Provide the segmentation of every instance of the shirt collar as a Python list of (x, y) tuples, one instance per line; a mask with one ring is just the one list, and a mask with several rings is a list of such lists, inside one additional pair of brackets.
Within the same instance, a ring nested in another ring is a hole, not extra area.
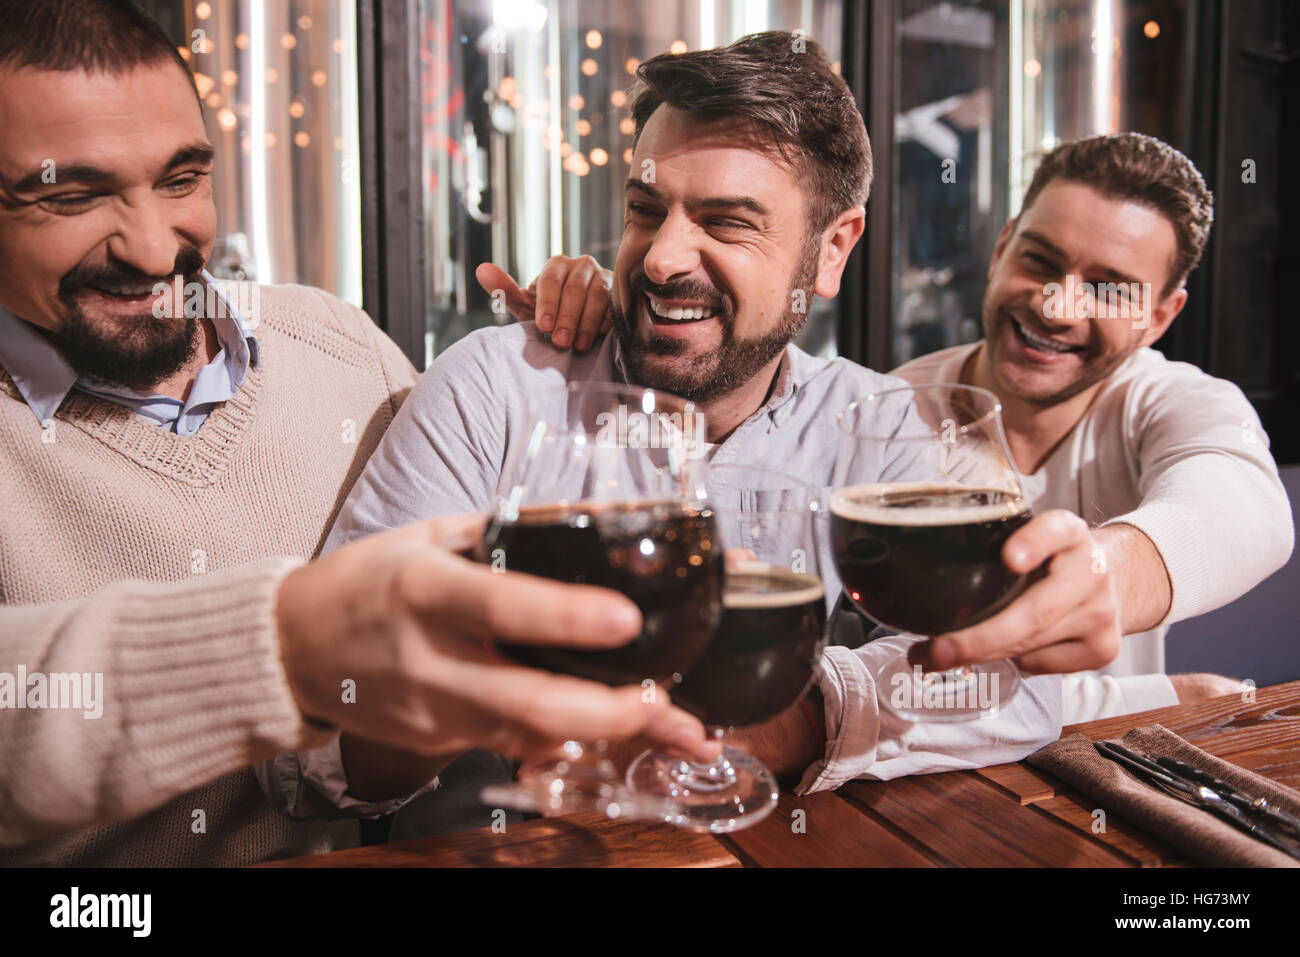
[[(260, 359), (260, 347), (255, 337), (249, 332), (245, 319), (222, 285), (205, 269), (200, 275), (204, 283), (212, 287), (224, 307), (212, 321), (222, 350), (201, 370), (187, 402), (81, 380), (53, 343), (34, 326), (0, 307), (0, 362), (41, 425), (47, 427), (69, 391), (74, 387), (125, 406), (163, 425), (195, 406), (229, 398), (243, 385), (249, 366), (256, 367)], [(170, 404), (177, 411), (175, 416), (163, 411)], [(221, 398), (206, 398), (228, 392)]]

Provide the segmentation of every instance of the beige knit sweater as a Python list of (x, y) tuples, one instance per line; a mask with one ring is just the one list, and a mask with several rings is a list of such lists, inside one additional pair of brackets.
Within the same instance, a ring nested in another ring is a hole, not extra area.
[(0, 371), (0, 673), (103, 673), (103, 717), (87, 719), (83, 710), (0, 707), (0, 864), (117, 865), (232, 865), (328, 849), (340, 829), (286, 818), (271, 809), (249, 766), (283, 751), (321, 746), (323, 734), (302, 722), (284, 678), (274, 623), (275, 597), (283, 575), (318, 551), (335, 514), (415, 378), (413, 366), (361, 311), (315, 289), (262, 286), (258, 314), (247, 317), (261, 347), (260, 361), (236, 396), (217, 408), (194, 437), (177, 437), (115, 404), (71, 391), (49, 431), (43, 430), (7, 375)]

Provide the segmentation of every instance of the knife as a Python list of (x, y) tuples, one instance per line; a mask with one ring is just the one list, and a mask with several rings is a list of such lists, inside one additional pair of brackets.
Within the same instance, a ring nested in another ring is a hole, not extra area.
[(1300, 836), (1300, 819), (1286, 811), (1278, 805), (1262, 797), (1254, 797), (1239, 790), (1229, 783), (1204, 770), (1169, 757), (1161, 756), (1155, 758), (1156, 763), (1171, 773), (1210, 787), (1231, 802), (1249, 813), (1254, 812)]
[(1300, 861), (1300, 843), (1279, 834), (1263, 823), (1252, 819), (1240, 808), (1228, 802), (1223, 796), (1203, 785), (1195, 785), (1171, 774), (1159, 765), (1149, 759), (1113, 742), (1095, 741), (1094, 746), (1105, 757), (1128, 768), (1146, 782), (1186, 800), (1228, 821), (1262, 842)]

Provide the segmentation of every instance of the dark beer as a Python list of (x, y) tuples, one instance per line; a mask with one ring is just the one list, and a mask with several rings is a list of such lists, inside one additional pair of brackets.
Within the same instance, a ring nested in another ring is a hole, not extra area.
[(516, 520), (489, 525), (483, 557), (497, 567), (569, 582), (601, 586), (623, 593), (638, 605), (644, 620), (640, 637), (619, 648), (592, 650), (499, 643), (500, 652), (522, 663), (554, 672), (569, 674), (614, 685), (665, 680), (689, 670), (712, 637), (720, 614), (723, 584), (722, 550), (717, 543), (713, 512), (697, 504), (676, 502), (525, 507)]
[(864, 613), (880, 624), (925, 637), (967, 627), (1001, 610), (1024, 589), (1028, 577), (1010, 572), (1000, 554), (1006, 539), (1032, 516), (1025, 500), (1000, 490), (919, 484), (873, 484), (849, 487), (835, 494), (831, 501), (833, 554), (845, 591)]
[(672, 700), (708, 724), (727, 727), (758, 724), (776, 715), (795, 702), (812, 679), (825, 629), (826, 615), (823, 586), (817, 578), (763, 563), (747, 562), (727, 574), (722, 620), (715, 636), (699, 660), (672, 691)]

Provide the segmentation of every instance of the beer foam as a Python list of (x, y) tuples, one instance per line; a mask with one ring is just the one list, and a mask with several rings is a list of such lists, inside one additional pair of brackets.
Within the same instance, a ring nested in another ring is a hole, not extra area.
[[(769, 608), (785, 608), (824, 600), (824, 588), (822, 582), (814, 576), (794, 572), (780, 565), (751, 561), (743, 561), (727, 565), (728, 584), (724, 591), (724, 608), (743, 610)], [(731, 583), (738, 578), (762, 579), (765, 591), (734, 591)]]
[(977, 506), (940, 505), (903, 507), (879, 504), (879, 500), (886, 495), (915, 495), (934, 492), (951, 493), (988, 491), (1008, 495), (1004, 490), (984, 489), (928, 483), (873, 483), (851, 486), (836, 492), (831, 496), (830, 507), (832, 514), (846, 520), (880, 525), (929, 527), (992, 522), (1027, 514), (1029, 505), (1021, 498), (1002, 503)]

